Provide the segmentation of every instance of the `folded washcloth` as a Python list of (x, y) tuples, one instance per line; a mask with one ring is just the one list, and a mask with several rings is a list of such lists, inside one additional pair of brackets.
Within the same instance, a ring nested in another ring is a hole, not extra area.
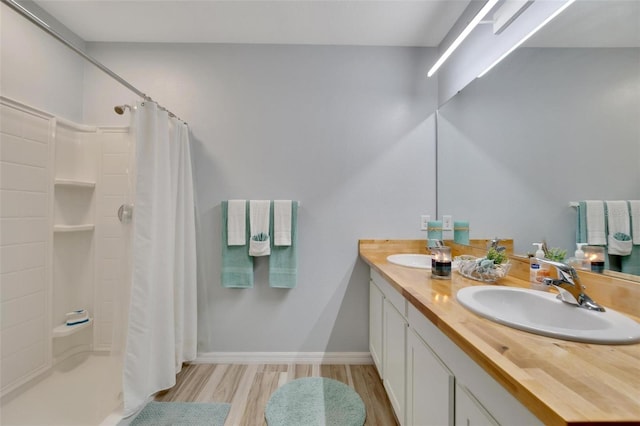
[(230, 246), (244, 246), (246, 243), (246, 200), (228, 200), (227, 217), (227, 244)]
[[(222, 214), (222, 224), (221, 255), (222, 259), (221, 272), (221, 283), (223, 287), (230, 288), (252, 288), (254, 284), (253, 262), (253, 258), (249, 256), (247, 247), (243, 247), (247, 244), (246, 234), (243, 246), (234, 246), (228, 244), (228, 215), (228, 201), (223, 201), (221, 206)], [(248, 217), (245, 216), (245, 228)]]
[(291, 246), (291, 218), (292, 204), (291, 200), (274, 200), (274, 246)]
[(631, 232), (632, 240), (634, 245), (640, 245), (640, 200), (628, 200), (629, 205), (631, 220)]
[(66, 314), (66, 325), (69, 326), (85, 323), (89, 321), (89, 315), (87, 311), (83, 309), (79, 310), (73, 311)]
[(633, 245), (630, 236), (626, 234), (620, 233), (616, 233), (616, 234), (608, 236), (608, 253), (611, 255), (626, 256), (630, 255), (633, 249)]
[(589, 245), (606, 245), (607, 241), (606, 237), (605, 228), (604, 201), (599, 200), (586, 200), (586, 212), (587, 234), (587, 241)]
[(270, 241), (269, 237), (270, 233), (270, 206), (271, 202), (268, 200), (251, 200), (249, 208), (250, 228), (250, 233), (251, 237), (249, 249), (249, 256), (265, 256), (270, 254)]
[(297, 220), (298, 202), (291, 202), (291, 246), (272, 246), (271, 254), (269, 260), (269, 279), (270, 287), (279, 288), (292, 288), (296, 286), (297, 282)]
[(267, 256), (271, 253), (270, 246), (270, 239), (268, 234), (264, 233), (260, 233), (252, 236), (251, 239), (249, 249), (249, 255), (254, 257), (263, 256)]

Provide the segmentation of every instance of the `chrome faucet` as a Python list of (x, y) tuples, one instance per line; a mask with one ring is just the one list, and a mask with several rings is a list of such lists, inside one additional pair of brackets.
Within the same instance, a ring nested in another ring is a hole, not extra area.
[(487, 249), (493, 248), (500, 252), (504, 251), (506, 248), (505, 246), (501, 246), (498, 244), (502, 241), (497, 237), (493, 238), (495, 239), (490, 240), (488, 244), (487, 245)]
[(432, 248), (444, 247), (444, 244), (442, 240), (434, 239), (428, 239), (427, 241), (427, 245), (426, 247), (427, 249)]
[(558, 270), (559, 279), (545, 278), (543, 283), (550, 286), (554, 286), (559, 292), (558, 297), (563, 302), (587, 309), (603, 312), (605, 311), (604, 307), (595, 302), (583, 291), (585, 287), (581, 285), (580, 280), (576, 271), (573, 267), (563, 263), (540, 258), (536, 258), (537, 261), (554, 266)]

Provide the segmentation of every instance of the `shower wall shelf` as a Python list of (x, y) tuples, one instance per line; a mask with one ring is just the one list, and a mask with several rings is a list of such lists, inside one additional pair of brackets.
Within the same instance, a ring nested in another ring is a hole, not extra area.
[(75, 232), (92, 231), (96, 228), (94, 224), (83, 224), (81, 225), (55, 225), (54, 228), (54, 232), (58, 233), (61, 232)]
[(71, 179), (55, 178), (55, 186), (64, 186), (82, 188), (94, 188), (96, 184), (95, 182), (79, 180)]
[(62, 324), (54, 328), (52, 332), (52, 338), (65, 337), (74, 334), (78, 332), (91, 326), (93, 322), (93, 318), (89, 318), (87, 322), (75, 325), (69, 326), (65, 324)]

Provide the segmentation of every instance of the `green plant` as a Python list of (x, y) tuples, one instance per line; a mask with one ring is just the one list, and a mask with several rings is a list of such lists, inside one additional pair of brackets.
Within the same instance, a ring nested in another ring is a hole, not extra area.
[(494, 264), (498, 265), (507, 262), (508, 258), (504, 251), (499, 251), (492, 247), (493, 248), (490, 248), (487, 254), (486, 259), (493, 260)]
[(547, 259), (559, 262), (563, 262), (565, 260), (567, 252), (566, 250), (558, 248), (550, 248), (545, 252), (545, 256)]

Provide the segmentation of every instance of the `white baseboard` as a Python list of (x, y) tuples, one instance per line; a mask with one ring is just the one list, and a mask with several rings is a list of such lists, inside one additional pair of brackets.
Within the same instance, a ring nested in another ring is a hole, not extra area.
[(197, 358), (191, 363), (203, 364), (207, 363), (228, 364), (286, 364), (290, 363), (311, 364), (372, 364), (373, 362), (369, 352), (206, 352), (204, 353), (198, 353)]

